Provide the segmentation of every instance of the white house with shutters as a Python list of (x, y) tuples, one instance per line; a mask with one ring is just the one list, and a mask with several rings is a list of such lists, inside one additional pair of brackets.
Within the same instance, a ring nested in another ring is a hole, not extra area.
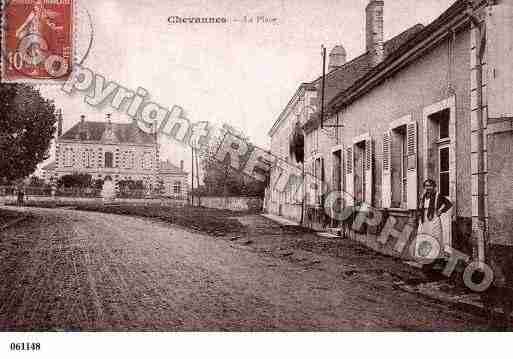
[[(513, 214), (513, 140), (513, 64), (510, 60), (513, 54), (513, 0), (487, 1), (472, 1), (458, 0), (430, 24), (416, 26), (388, 41), (383, 40), (383, 16), (387, 16), (385, 1), (371, 0), (366, 9), (366, 53), (338, 68), (339, 77), (327, 76), (325, 81), (327, 90), (322, 127), (318, 110), (304, 125), (306, 166), (308, 173), (320, 179), (327, 187), (323, 192), (340, 191), (345, 193), (343, 206), (367, 204), (395, 218), (398, 230), (407, 223), (415, 225), (415, 215), (424, 180), (429, 178), (437, 181), (439, 191), (451, 200), (455, 207), (443, 222), (446, 244), (483, 260), (489, 248), (496, 245), (513, 245), (513, 227), (511, 219)], [(317, 194), (309, 197), (309, 206), (320, 205)], [(363, 232), (354, 235), (370, 237), (377, 233)]]

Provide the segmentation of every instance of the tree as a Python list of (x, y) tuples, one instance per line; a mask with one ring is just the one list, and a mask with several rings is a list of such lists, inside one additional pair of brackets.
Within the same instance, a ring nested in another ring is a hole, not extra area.
[(92, 175), (85, 173), (74, 173), (70, 175), (65, 175), (61, 177), (58, 181), (58, 186), (61, 187), (67, 187), (65, 188), (73, 187), (86, 188), (91, 187), (92, 183)]
[(0, 182), (10, 182), (26, 177), (35, 171), (37, 164), (49, 158), (49, 147), (55, 131), (55, 125), (57, 118), (53, 102), (42, 97), (38, 90), (24, 84), (0, 84)]
[(36, 176), (32, 176), (31, 178), (30, 176), (29, 185), (31, 187), (44, 187), (46, 184), (44, 180), (45, 179), (40, 178)]
[(161, 196), (165, 194), (165, 188), (163, 179), (159, 178), (157, 181), (156, 186), (154, 191), (156, 195), (160, 195)]
[(249, 152), (251, 152), (251, 145), (248, 137), (241, 131), (228, 124), (224, 124), (212, 137), (208, 147), (203, 148), (199, 151), (203, 170), (204, 193), (208, 195), (227, 196), (232, 195), (237, 196), (242, 195), (263, 196), (266, 184), (251, 177), (243, 174), (238, 170), (231, 167), (228, 158), (222, 163), (217, 160), (215, 156), (219, 147), (225, 136), (229, 133), (239, 137), (248, 144)]
[(138, 181), (130, 180), (119, 180), (118, 183), (120, 190), (123, 191), (143, 190), (144, 186), (143, 181), (139, 180)]

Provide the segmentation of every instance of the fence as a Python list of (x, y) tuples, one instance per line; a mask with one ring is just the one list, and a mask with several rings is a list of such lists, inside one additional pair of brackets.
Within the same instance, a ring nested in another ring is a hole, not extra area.
[[(101, 192), (103, 190), (96, 188), (55, 188), (54, 194), (51, 186), (35, 187), (28, 186), (22, 189), (26, 199), (31, 199), (31, 197), (45, 197), (49, 198), (53, 197), (76, 198), (93, 199), (102, 197)], [(123, 199), (160, 199), (184, 201), (188, 200), (187, 194), (183, 194), (170, 196), (164, 196), (154, 192), (150, 193), (146, 190), (129, 190), (123, 189), (117, 193), (116, 198)], [(13, 186), (0, 186), (0, 197), (15, 197), (18, 193), (17, 187)]]

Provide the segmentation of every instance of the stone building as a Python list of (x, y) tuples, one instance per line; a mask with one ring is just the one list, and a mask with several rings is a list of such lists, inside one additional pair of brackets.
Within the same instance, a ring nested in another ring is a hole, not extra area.
[(110, 178), (115, 182), (126, 180), (141, 181), (148, 190), (156, 189), (157, 184), (164, 183), (165, 195), (185, 195), (188, 189), (187, 180), (187, 174), (183, 169), (183, 160), (180, 168), (167, 161), (160, 161), (159, 146), (156, 134), (149, 134), (141, 130), (135, 121), (128, 123), (113, 123), (108, 114), (105, 122), (87, 121), (82, 115), (80, 121), (63, 134), (62, 131), (62, 115), (59, 114), (58, 130), (55, 148), (55, 161), (43, 168), (44, 179), (57, 178), (77, 172), (90, 174), (93, 180)]
[[(289, 145), (292, 133), (297, 125), (309, 127), (308, 121), (319, 109), (322, 76), (313, 81), (301, 84), (268, 133), (271, 138), (271, 153), (284, 161), (297, 167), (303, 166), (290, 156)], [(347, 53), (343, 46), (339, 44), (333, 47), (329, 54), (328, 71), (325, 77), (325, 103), (329, 102), (337, 93), (344, 91), (351, 86), (354, 82), (372, 69), (375, 60), (371, 51), (365, 53), (350, 61), (346, 61)], [(335, 131), (326, 129), (322, 131), (305, 130), (305, 172), (312, 175), (317, 174), (320, 179), (325, 179), (326, 173), (325, 168), (328, 164), (324, 163), (325, 159), (319, 155), (319, 141), (325, 141), (330, 148), (336, 145), (339, 137)], [(283, 191), (271, 185), (266, 192), (266, 211), (299, 221), (301, 217), (302, 204), (300, 196), (293, 195), (297, 188), (290, 186)], [(386, 57), (410, 39), (424, 27), (421, 25), (415, 25), (400, 34), (381, 44), (382, 48), (381, 55)], [(369, 42), (375, 38), (369, 34), (374, 31), (370, 26), (369, 21), (377, 12), (368, 10), (367, 38)], [(270, 183), (275, 183), (280, 175), (279, 165), (271, 168)], [(341, 151), (335, 153), (339, 159), (338, 166), (341, 166)]]
[[(272, 154), (286, 162), (298, 167), (302, 166), (290, 152), (290, 143), (291, 137), (296, 126), (303, 126), (306, 122), (310, 115), (316, 111), (316, 103), (317, 91), (314, 84), (302, 83), (269, 132), (271, 139), (271, 143), (270, 150)], [(268, 212), (284, 216), (299, 221), (301, 217), (302, 204), (301, 199), (291, 193), (291, 191), (280, 191), (273, 187), (269, 187), (266, 191), (266, 208)], [(275, 183), (280, 174), (276, 168), (272, 168), (270, 174), (270, 183)]]
[[(338, 76), (326, 75), (325, 118), (321, 129), (319, 111), (310, 116), (304, 126), (306, 167), (309, 173), (321, 179), (329, 189), (346, 193), (344, 206), (367, 204), (397, 219), (399, 228), (407, 222), (413, 223), (415, 211), (424, 178), (433, 178), (438, 182), (440, 192), (448, 196), (454, 204), (452, 215), (444, 225), (448, 229), (447, 244), (483, 260), (489, 247), (496, 244), (513, 245), (512, 217), (513, 213), (513, 100), (513, 64), (509, 60), (513, 54), (513, 0), (491, 1), (472, 1), (458, 0), (428, 26), (416, 26), (398, 37), (403, 39), (392, 46), (383, 41), (383, 27), (384, 1), (371, 0), (366, 8), (366, 53), (334, 71)], [(377, 235), (370, 233), (353, 233), (363, 241), (368, 241)], [(319, 205), (315, 194), (309, 197), (309, 206)]]

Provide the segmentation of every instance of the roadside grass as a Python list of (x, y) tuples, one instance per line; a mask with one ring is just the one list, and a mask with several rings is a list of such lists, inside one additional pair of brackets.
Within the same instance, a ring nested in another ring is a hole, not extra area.
[(188, 205), (174, 205), (154, 203), (149, 204), (139, 203), (127, 203), (122, 201), (111, 203), (104, 203), (100, 201), (90, 202), (83, 202), (68, 200), (63, 201), (26, 201), (24, 206), (29, 207), (51, 208), (68, 207), (78, 210), (107, 213), (120, 215), (133, 216), (156, 219), (169, 223), (206, 233), (210, 235), (222, 237), (231, 234), (238, 234), (245, 233), (245, 227), (235, 217), (242, 215), (243, 213), (200, 207), (192, 207)]
[[(35, 207), (48, 208), (69, 207), (75, 207), (79, 202), (71, 200), (48, 201), (35, 201), (29, 200), (24, 202), (23, 207)], [(15, 201), (11, 201), (6, 203), (7, 206), (17, 206), (16, 202)]]
[(156, 204), (107, 204), (85, 203), (74, 206), (77, 210), (101, 212), (113, 214), (143, 217), (157, 219), (170, 223), (207, 233), (214, 236), (224, 236), (230, 233), (239, 233), (244, 231), (244, 226), (235, 218), (238, 214), (231, 211), (189, 206), (160, 206)]
[(0, 228), (16, 220), (27, 216), (28, 215), (19, 212), (7, 210), (8, 209), (0, 209)]

